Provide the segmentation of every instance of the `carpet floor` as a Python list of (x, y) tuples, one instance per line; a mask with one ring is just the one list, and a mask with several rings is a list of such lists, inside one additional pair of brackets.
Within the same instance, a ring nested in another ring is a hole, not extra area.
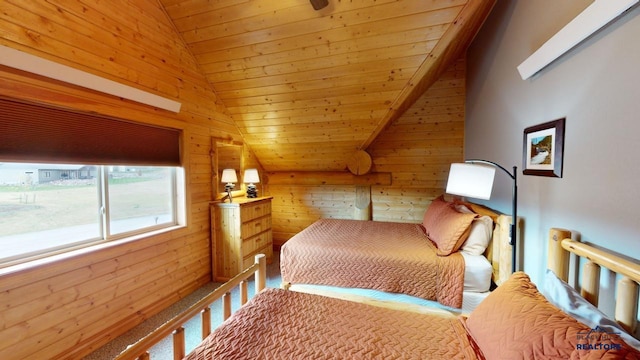
[[(107, 344), (87, 356), (83, 360), (112, 360), (129, 345), (134, 343), (178, 314), (185, 310), (222, 284), (213, 282), (205, 285), (171, 306), (150, 318), (126, 333), (116, 338)], [(187, 354), (201, 342), (201, 317), (197, 316), (185, 324), (185, 337)], [(150, 349), (151, 360), (173, 360), (173, 355), (170, 336)], [(267, 287), (280, 287), (281, 281), (278, 252), (274, 252), (274, 261), (267, 265)], [(221, 300), (214, 303), (211, 307), (211, 315), (212, 329), (222, 323), (222, 304)], [(239, 305), (239, 298), (238, 291), (236, 288), (232, 293), (232, 311), (236, 310)], [(249, 285), (249, 296), (253, 296), (254, 290), (253, 279)]]

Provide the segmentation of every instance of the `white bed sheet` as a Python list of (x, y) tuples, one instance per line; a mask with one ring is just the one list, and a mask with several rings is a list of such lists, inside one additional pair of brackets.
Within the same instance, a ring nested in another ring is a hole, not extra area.
[(465, 275), (462, 308), (458, 309), (442, 305), (436, 301), (427, 300), (420, 298), (398, 293), (391, 293), (369, 289), (336, 287), (323, 285), (301, 284), (292, 284), (290, 289), (294, 291), (298, 291), (310, 293), (316, 293), (328, 296), (361, 301), (365, 299), (372, 302), (377, 302), (381, 304), (395, 303), (406, 304), (407, 308), (411, 307), (414, 310), (420, 312), (420, 308), (424, 307), (432, 309), (437, 308), (456, 313), (469, 313), (489, 294), (489, 290), (491, 283), (492, 267), (488, 260), (483, 256), (478, 256), (461, 253), (465, 261)]
[(491, 285), (492, 266), (486, 257), (479, 255), (470, 255), (460, 251), (465, 261), (464, 288), (464, 292), (485, 292), (489, 290)]

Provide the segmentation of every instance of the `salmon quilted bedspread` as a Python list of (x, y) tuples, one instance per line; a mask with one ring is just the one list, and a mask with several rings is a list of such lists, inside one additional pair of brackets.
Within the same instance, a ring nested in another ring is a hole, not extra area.
[(478, 359), (461, 321), (454, 316), (444, 317), (393, 310), (332, 298), (278, 289), (266, 289), (248, 302), (219, 327), (184, 359), (189, 360), (234, 359), (305, 359)]
[(464, 282), (464, 259), (458, 252), (445, 257), (437, 256), (435, 245), (428, 239), (422, 226), (418, 224), (338, 219), (320, 219), (287, 241), (281, 249), (280, 265), (283, 281), (295, 284), (310, 284), (369, 289), (405, 294), (439, 302), (444, 305), (457, 308), (461, 307)]

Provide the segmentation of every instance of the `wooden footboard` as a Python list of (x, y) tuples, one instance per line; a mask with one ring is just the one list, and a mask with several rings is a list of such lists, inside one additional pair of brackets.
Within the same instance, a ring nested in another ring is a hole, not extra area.
[(182, 359), (185, 355), (184, 324), (199, 313), (202, 317), (202, 339), (206, 338), (211, 332), (211, 320), (210, 305), (218, 299), (223, 298), (223, 317), (225, 321), (231, 314), (231, 290), (237, 286), (239, 287), (241, 304), (245, 304), (248, 299), (248, 280), (251, 276), (255, 276), (255, 292), (257, 293), (264, 289), (266, 284), (266, 258), (263, 253), (255, 256), (255, 263), (241, 273), (222, 285), (192, 306), (134, 344), (130, 346), (114, 359), (117, 360), (129, 360), (133, 359), (146, 360), (150, 359), (149, 349), (173, 333), (173, 347), (174, 359)]
[(632, 335), (637, 328), (638, 290), (638, 283), (640, 283), (640, 264), (631, 261), (601, 249), (572, 240), (570, 231), (562, 229), (552, 228), (549, 233), (549, 244), (548, 267), (560, 278), (567, 282), (569, 277), (570, 254), (585, 258), (582, 274), (581, 296), (594, 305), (598, 306), (598, 301), (600, 278), (600, 268), (604, 267), (620, 276), (617, 287), (615, 310), (615, 320)]

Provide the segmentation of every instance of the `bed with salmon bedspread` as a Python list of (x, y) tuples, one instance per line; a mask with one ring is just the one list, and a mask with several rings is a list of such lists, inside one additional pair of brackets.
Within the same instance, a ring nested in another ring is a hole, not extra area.
[[(475, 204), (447, 201), (440, 196), (429, 205), (421, 224), (340, 219), (320, 219), (287, 241), (281, 248), (280, 261), (283, 287), (302, 285), (305, 290), (312, 285), (328, 286), (357, 291), (367, 289), (393, 294), (403, 294), (421, 299), (432, 300), (451, 308), (462, 308), (464, 292), (484, 293), (489, 291), (494, 270), (485, 252), (492, 242), (492, 237), (503, 236), (504, 232), (498, 230), (498, 217), (505, 217)], [(497, 243), (508, 243), (508, 239), (498, 239)]]
[[(437, 256), (435, 245), (427, 238), (422, 226), (417, 224), (350, 220), (320, 219), (284, 245), (281, 250), (281, 269), (283, 281), (293, 283), (307, 283), (345, 287), (374, 289), (388, 292), (401, 293), (430, 300), (435, 300), (445, 305), (457, 308), (461, 307), (464, 278), (464, 261), (461, 254), (455, 253), (448, 256)], [(352, 234), (362, 234), (357, 238)]]
[[(258, 255), (255, 264), (173, 319), (122, 352), (116, 359), (149, 359), (148, 349), (165, 335), (174, 334), (174, 359), (198, 360), (231, 359), (431, 359), (640, 359), (640, 342), (631, 335), (637, 327), (638, 287), (640, 268), (637, 260), (631, 260), (570, 239), (571, 232), (561, 229), (550, 229), (548, 269), (540, 290), (524, 272), (516, 272), (487, 296), (470, 314), (458, 315), (439, 309), (420, 313), (281, 289), (265, 289), (266, 257)], [(594, 269), (609, 266), (609, 270), (618, 274), (615, 320), (608, 317), (586, 299), (598, 293), (599, 277)], [(588, 296), (583, 297), (568, 284), (569, 253), (588, 258), (582, 282)], [(203, 318), (203, 341), (186, 355), (183, 324), (200, 312)], [(226, 320), (213, 332), (209, 331), (208, 309), (219, 297), (223, 300)], [(226, 314), (230, 307), (230, 288), (240, 285), (242, 305), (234, 314)], [(246, 281), (255, 274), (256, 295), (246, 303)]]
[[(605, 354), (617, 359), (637, 359), (640, 353), (618, 338), (601, 339), (602, 349), (586, 350), (589, 342), (581, 338), (581, 334), (588, 334), (591, 328), (564, 314), (545, 299), (524, 273), (516, 273), (467, 317), (445, 316), (430, 314), (419, 314), (383, 308), (327, 297), (278, 289), (269, 289), (259, 294), (199, 345), (185, 360), (234, 359), (417, 359), (560, 359), (599, 358)], [(586, 344), (584, 350), (578, 344)]]
[(239, 310), (189, 355), (188, 360), (223, 359), (370, 359), (376, 358), (385, 359), (399, 358), (410, 359), (425, 359), (431, 357), (454, 359), (474, 359), (474, 352), (463, 325), (456, 317), (419, 314), (383, 308), (344, 300), (280, 289), (266, 289)]

